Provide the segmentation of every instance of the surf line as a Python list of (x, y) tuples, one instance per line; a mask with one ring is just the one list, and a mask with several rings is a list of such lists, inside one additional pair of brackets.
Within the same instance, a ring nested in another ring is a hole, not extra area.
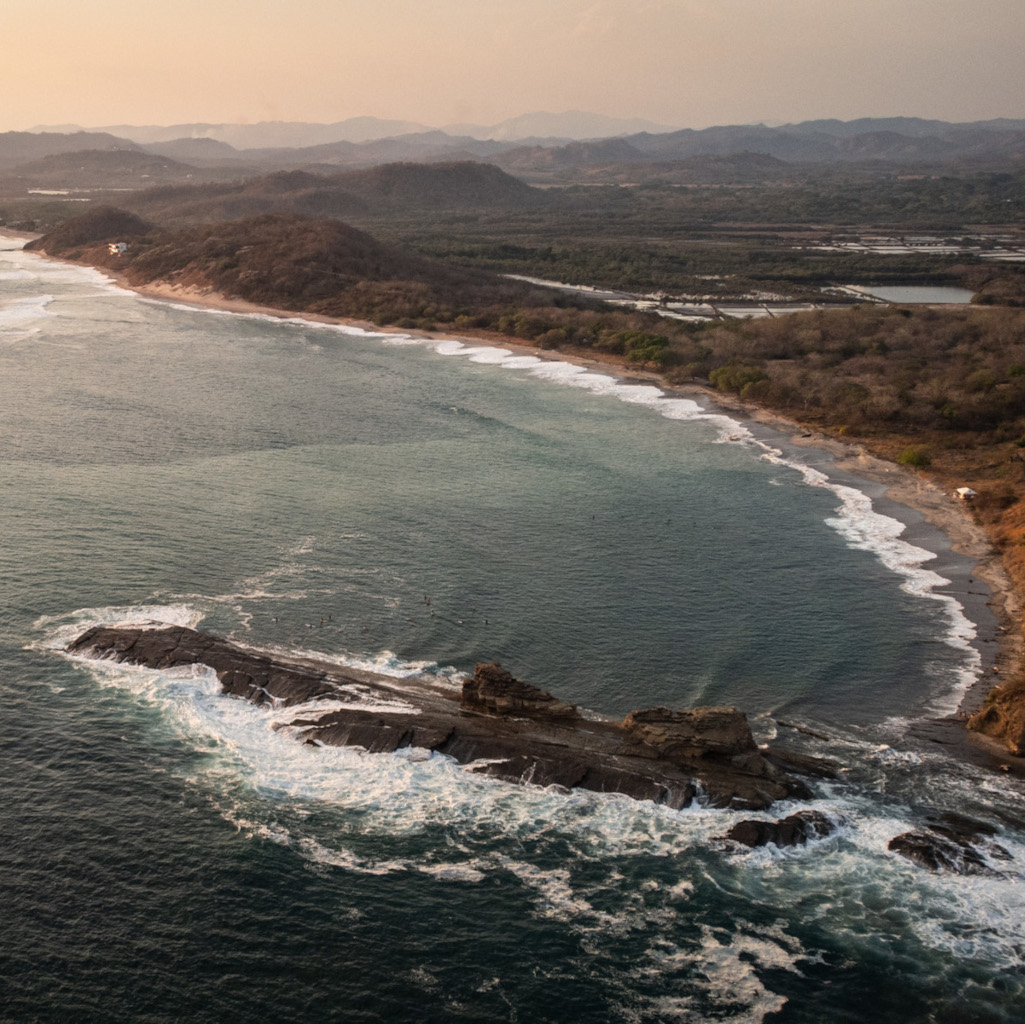
[(982, 655), (973, 643), (978, 634), (977, 625), (966, 616), (964, 606), (953, 596), (937, 590), (952, 581), (924, 566), (937, 557), (936, 553), (901, 539), (907, 524), (875, 510), (871, 497), (860, 489), (831, 480), (827, 474), (799, 460), (785, 457), (781, 449), (757, 437), (740, 421), (723, 412), (709, 412), (693, 399), (669, 396), (658, 385), (625, 383), (620, 378), (555, 358), (516, 355), (510, 349), (484, 344), (469, 345), (457, 340), (408, 335), (403, 337), (383, 335), (382, 341), (389, 344), (418, 344), (433, 348), (441, 356), (459, 356), (505, 369), (525, 369), (535, 376), (649, 408), (668, 419), (705, 422), (719, 429), (717, 441), (754, 447), (767, 462), (797, 472), (806, 486), (825, 489), (839, 499), (834, 515), (824, 520), (851, 548), (870, 552), (884, 567), (902, 579), (901, 590), (914, 597), (939, 602), (947, 622), (939, 637), (963, 657), (957, 684), (942, 709), (954, 711), (964, 693), (982, 674)]

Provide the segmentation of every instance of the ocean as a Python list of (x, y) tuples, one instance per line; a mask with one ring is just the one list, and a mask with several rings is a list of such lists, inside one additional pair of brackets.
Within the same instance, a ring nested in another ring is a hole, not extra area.
[[(952, 712), (984, 668), (994, 632), (969, 564), (913, 512), (885, 501), (876, 486), (839, 473), (831, 458), (693, 400), (580, 367), (482, 347), (143, 300), (91, 270), (48, 262), (0, 239), (0, 697), (4, 711), (0, 763), (0, 1018), (4, 1021), (734, 1021), (1019, 1021), (1025, 1000), (1025, 796), (1021, 783), (949, 757), (940, 745), (915, 740), (915, 723)], [(694, 806), (680, 812), (611, 795), (517, 786), (473, 775), (439, 755), (303, 747), (289, 731), (287, 715), (222, 696), (208, 671), (162, 672), (69, 659), (62, 647), (91, 623), (185, 623), (258, 646), (396, 674), (434, 672), (454, 684), (479, 661), (498, 660), (516, 675), (597, 713), (619, 716), (639, 707), (733, 704), (746, 710), (757, 739), (840, 762), (838, 778), (813, 782), (813, 801), (839, 828), (802, 848), (738, 850), (720, 838), (741, 818), (779, 818), (805, 805), (780, 804), (764, 815)], [(985, 875), (934, 874), (887, 850), (888, 840), (947, 810), (967, 814), (996, 828)]]

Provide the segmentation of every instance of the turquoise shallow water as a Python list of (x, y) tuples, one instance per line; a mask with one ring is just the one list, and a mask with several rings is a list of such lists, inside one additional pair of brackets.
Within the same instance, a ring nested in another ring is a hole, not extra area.
[[(0, 681), (5, 713), (0, 858), (5, 926), (0, 953), (0, 1005), (7, 1020), (805, 1020), (1012, 1019), (1022, 997), (1022, 882), (1016, 877), (938, 879), (887, 853), (886, 842), (936, 806), (974, 812), (998, 825), (1002, 845), (1025, 864), (1020, 791), (900, 741), (909, 720), (952, 707), (980, 661), (956, 596), (968, 567), (903, 542), (899, 526), (812, 452), (800, 456), (694, 404), (564, 367), (446, 344), (409, 344), (307, 325), (176, 308), (116, 291), (94, 273), (0, 252), (0, 538)], [(591, 794), (564, 795), (473, 778), (442, 759), (303, 749), (273, 715), (220, 696), (210, 678), (71, 663), (58, 648), (88, 623), (143, 618), (197, 624), (249, 642), (402, 672), (429, 667), (451, 677), (490, 657), (562, 696), (609, 715), (652, 704), (734, 703), (747, 709), (757, 732), (848, 763), (838, 783), (817, 786), (816, 803), (845, 822), (836, 836), (796, 853), (733, 853), (716, 840), (740, 815), (696, 808), (680, 813)], [(829, 745), (776, 725), (776, 717), (830, 734)]]

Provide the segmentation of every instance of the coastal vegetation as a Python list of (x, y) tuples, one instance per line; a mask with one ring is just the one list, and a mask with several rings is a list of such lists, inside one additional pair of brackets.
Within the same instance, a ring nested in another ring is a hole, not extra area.
[[(721, 169), (741, 162), (762, 170), (750, 180), (738, 181), (730, 174), (699, 183), (677, 184), (672, 177), (536, 188), (491, 165), (466, 161), (431, 164), (402, 163), (339, 171), (318, 165), (211, 180), (206, 173), (163, 185), (135, 181), (135, 189), (103, 192), (90, 177), (87, 200), (99, 206), (112, 202), (170, 230), (276, 213), (341, 220), (397, 247), (462, 267), (616, 289), (727, 301), (758, 295), (829, 302), (821, 289), (836, 284), (962, 284), (980, 293), (979, 301), (1000, 304), (1025, 301), (1025, 278), (1011, 265), (980, 261), (971, 251), (1001, 238), (1022, 244), (1018, 226), (1025, 215), (1025, 171), (1014, 165), (1005, 170), (967, 170), (907, 175), (885, 166), (784, 166), (747, 156), (706, 158)], [(49, 230), (78, 212), (78, 202), (25, 192), (28, 176), (0, 182), (0, 221), (27, 230)], [(866, 235), (917, 242), (903, 251), (842, 248)], [(64, 161), (74, 185), (76, 162), (123, 159), (115, 154), (72, 154)]]
[[(114, 208), (102, 208), (65, 223), (29, 246), (56, 256), (109, 268), (137, 286), (161, 280), (183, 288), (213, 291), (249, 301), (307, 313), (365, 319), (382, 326), (427, 329), (489, 330), (548, 348), (581, 346), (662, 368), (703, 353), (689, 344), (686, 326), (645, 314), (621, 312), (548, 288), (457, 267), (388, 245), (339, 221), (273, 214), (168, 232), (154, 228), (134, 215)], [(125, 253), (110, 254), (106, 243), (112, 239), (131, 241)]]

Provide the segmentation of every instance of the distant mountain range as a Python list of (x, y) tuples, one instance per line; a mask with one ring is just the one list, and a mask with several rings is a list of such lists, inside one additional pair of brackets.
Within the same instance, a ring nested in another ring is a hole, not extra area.
[[(485, 162), (535, 184), (662, 181), (679, 184), (779, 180), (808, 172), (809, 168), (855, 168), (923, 173), (975, 170), (1025, 170), (1025, 119), (1002, 119), (958, 124), (914, 118), (867, 118), (854, 121), (820, 120), (769, 127), (763, 124), (672, 130), (656, 125), (627, 133), (642, 123), (572, 112), (527, 115), (487, 128), (470, 125), (451, 126), (452, 132), (403, 122), (358, 118), (328, 126), (276, 121), (255, 125), (114, 126), (109, 129), (0, 133), (0, 174), (14, 187), (49, 188), (118, 186), (140, 188), (148, 184), (242, 179), (280, 170), (301, 170), (323, 175), (399, 162), (432, 163)], [(522, 135), (531, 132), (563, 134)]]
[(439, 132), (449, 136), (467, 136), (474, 139), (513, 142), (538, 139), (579, 140), (649, 132), (655, 134), (677, 129), (641, 119), (620, 119), (578, 111), (559, 113), (540, 112), (522, 115), (493, 125), (461, 124), (436, 127), (405, 121), (358, 117), (330, 124), (279, 121), (250, 124), (222, 124), (198, 123), (157, 126), (114, 125), (87, 129), (77, 125), (41, 126), (31, 131), (65, 133), (85, 131), (103, 132), (146, 145), (181, 139), (210, 139), (226, 143), (238, 150), (278, 148), (302, 148), (340, 142), (360, 143), (413, 134)]

